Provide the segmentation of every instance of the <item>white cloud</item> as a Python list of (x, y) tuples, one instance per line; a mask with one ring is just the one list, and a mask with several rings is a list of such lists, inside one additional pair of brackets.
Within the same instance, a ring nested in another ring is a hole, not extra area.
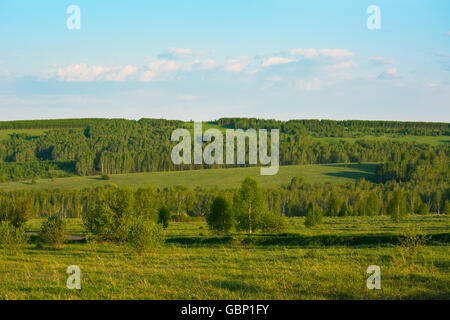
[(399, 77), (399, 72), (398, 74), (397, 68), (392, 68), (385, 71), (378, 76), (378, 79), (383, 80), (389, 80), (394, 79)]
[(175, 72), (181, 68), (181, 66), (175, 62), (170, 60), (157, 60), (152, 62), (147, 66), (143, 70), (140, 75), (140, 80), (144, 82), (148, 82), (158, 80), (165, 80), (171, 77)]
[(114, 68), (99, 66), (92, 66), (90, 67), (83, 63), (81, 64), (73, 64), (68, 66), (64, 68), (58, 68), (56, 74), (58, 79), (62, 81), (73, 82), (81, 82), (104, 81), (117, 81), (121, 82), (127, 80), (128, 77), (137, 73), (138, 68), (129, 65), (122, 67), (114, 67)]
[(267, 59), (262, 63), (263, 68), (264, 67), (267, 67), (273, 65), (284, 64), (289, 63), (294, 61), (293, 59), (280, 57), (272, 57)]
[(227, 71), (238, 72), (242, 71), (248, 64), (249, 60), (248, 58), (244, 57), (245, 58), (233, 59), (227, 59), (223, 65), (223, 69)]
[(310, 48), (305, 49), (299, 48), (298, 49), (294, 49), (290, 50), (290, 54), (293, 55), (300, 55), (304, 57), (305, 58), (310, 59), (316, 57), (319, 53), (318, 49)]
[(395, 62), (395, 59), (391, 58), (384, 57), (380, 56), (373, 56), (375, 57), (370, 57), (369, 60), (372, 64), (383, 66), (381, 65), (387, 65), (391, 64)]
[(320, 50), (320, 55), (326, 57), (330, 57), (338, 60), (350, 58), (354, 57), (354, 53), (344, 49), (324, 49)]
[(450, 32), (449, 30), (446, 34), (447, 37), (450, 37)]
[(344, 49), (322, 49), (320, 50), (312, 48), (298, 48), (296, 49), (291, 49), (288, 53), (293, 56), (301, 56), (307, 59), (310, 59), (318, 57), (326, 57), (338, 60), (348, 59), (354, 57), (354, 53)]
[(190, 49), (184, 48), (169, 47), (164, 52), (159, 55), (159, 58), (168, 59), (183, 58), (195, 56), (200, 54), (201, 53)]
[(217, 64), (213, 59), (207, 59), (200, 62), (199, 61), (200, 67), (200, 69), (205, 70), (209, 70), (214, 68), (218, 65)]
[(322, 86), (322, 82), (317, 78), (315, 78), (310, 80), (300, 79), (296, 79), (294, 87), (303, 91), (316, 91), (321, 90)]

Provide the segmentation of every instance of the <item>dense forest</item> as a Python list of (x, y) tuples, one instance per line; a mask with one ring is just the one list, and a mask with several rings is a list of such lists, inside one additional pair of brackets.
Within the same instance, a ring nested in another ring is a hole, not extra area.
[[(173, 120), (151, 119), (142, 119), (138, 121), (118, 119), (70, 119), (66, 120), (40, 120), (32, 121), (0, 122), (0, 128), (5, 129), (49, 129), (43, 135), (33, 136), (23, 133), (10, 135), (10, 139), (0, 141), (0, 181), (58, 177), (73, 175), (111, 174), (141, 172), (183, 170), (218, 167), (223, 165), (189, 165), (175, 166), (170, 159), (171, 151), (175, 143), (170, 140), (171, 134), (175, 128), (192, 128), (192, 123)], [(388, 162), (399, 163), (414, 162), (424, 157), (443, 163), (448, 162), (449, 147), (445, 145), (438, 146), (390, 140), (369, 140), (360, 138), (367, 134), (376, 135), (390, 134), (405, 135), (450, 135), (449, 124), (438, 123), (366, 121), (294, 120), (285, 122), (270, 120), (226, 118), (208, 124), (223, 128), (268, 128), (280, 128), (280, 165), (364, 162)], [(350, 137), (355, 138), (350, 141), (342, 139), (334, 143), (328, 143), (316, 137)], [(384, 172), (381, 180), (391, 179)], [(394, 179), (406, 179), (402, 176)]]

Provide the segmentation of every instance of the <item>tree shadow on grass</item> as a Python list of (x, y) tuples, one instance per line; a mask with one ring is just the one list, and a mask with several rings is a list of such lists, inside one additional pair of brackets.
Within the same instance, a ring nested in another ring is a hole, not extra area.
[(259, 293), (263, 290), (261, 287), (253, 284), (247, 284), (243, 282), (236, 280), (214, 280), (210, 282), (213, 286), (214, 286), (221, 289), (225, 289), (234, 292)]
[(361, 179), (363, 178), (368, 181), (375, 182), (375, 175), (372, 173), (361, 172), (357, 172), (339, 171), (341, 172), (336, 172), (324, 173), (324, 175), (342, 178), (345, 178), (355, 180)]
[(345, 164), (327, 164), (326, 166), (330, 167), (343, 168), (347, 168), (373, 174), (377, 168), (378, 164), (374, 163), (361, 163), (363, 164), (355, 163), (347, 163)]

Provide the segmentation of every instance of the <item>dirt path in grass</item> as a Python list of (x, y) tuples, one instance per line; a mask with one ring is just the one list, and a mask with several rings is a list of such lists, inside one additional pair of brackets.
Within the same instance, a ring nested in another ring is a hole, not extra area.
[[(65, 236), (67, 240), (78, 241), (86, 239), (84, 238), (86, 237), (69, 234), (66, 234)], [(36, 235), (36, 236), (40, 234), (37, 232), (26, 232), (26, 234), (31, 235)]]

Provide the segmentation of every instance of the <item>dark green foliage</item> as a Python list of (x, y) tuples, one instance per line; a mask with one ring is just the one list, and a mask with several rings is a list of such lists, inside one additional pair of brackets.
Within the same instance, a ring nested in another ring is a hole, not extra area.
[(51, 216), (42, 224), (39, 236), (40, 241), (45, 244), (48, 244), (55, 248), (61, 248), (65, 240), (66, 224), (65, 220), (60, 218), (56, 216)]
[(210, 228), (214, 231), (218, 233), (226, 233), (230, 231), (233, 226), (234, 222), (233, 212), (232, 211), (229, 203), (227, 199), (221, 196), (215, 198), (212, 204), (209, 212), (206, 216), (206, 220)]
[(325, 213), (326, 216), (333, 217), (339, 216), (342, 200), (341, 200), (334, 196), (332, 196), (329, 201), (327, 207), (327, 209)]
[(307, 207), (307, 210), (305, 220), (305, 226), (308, 228), (314, 227), (319, 225), (322, 224), (323, 216), (323, 212), (319, 209), (321, 208), (316, 207), (310, 202)]
[(158, 211), (158, 224), (161, 224), (165, 230), (169, 225), (169, 223), (171, 216), (169, 209), (166, 207), (161, 207)]

